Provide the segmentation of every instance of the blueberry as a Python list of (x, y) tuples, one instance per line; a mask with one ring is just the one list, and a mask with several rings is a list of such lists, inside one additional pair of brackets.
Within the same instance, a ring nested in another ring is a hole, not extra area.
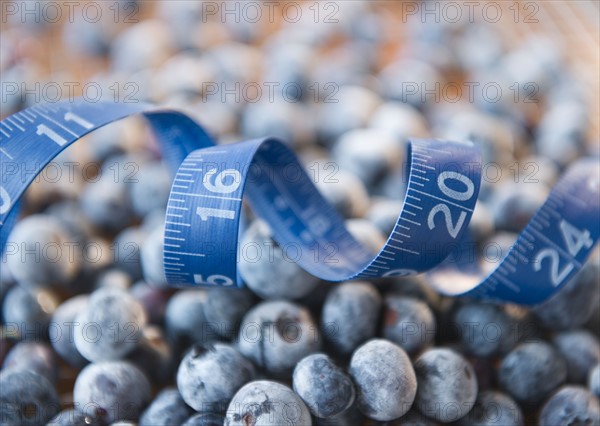
[(567, 368), (565, 362), (554, 348), (545, 342), (532, 342), (520, 344), (504, 357), (498, 371), (498, 379), (502, 386), (518, 401), (537, 403), (544, 399), (566, 380), (567, 374)]
[(396, 102), (386, 102), (379, 107), (374, 113), (370, 120), (369, 126), (376, 129), (384, 132), (395, 139), (400, 147), (409, 138), (422, 138), (427, 137), (429, 133), (426, 120), (420, 112), (406, 103)]
[(87, 359), (91, 361), (103, 361), (121, 359), (133, 350), (138, 343), (139, 337), (146, 322), (146, 314), (140, 304), (127, 292), (118, 288), (104, 287), (93, 292), (90, 296), (87, 308), (76, 316), (77, 323), (74, 328), (75, 344), (80, 353)]
[(66, 409), (62, 411), (49, 421), (46, 426), (97, 426), (100, 424), (98, 420), (86, 415), (80, 411), (72, 408), (70, 409)]
[(148, 315), (149, 322), (158, 325), (162, 324), (164, 319), (167, 303), (171, 292), (160, 288), (153, 287), (144, 281), (137, 281), (129, 290), (130, 294), (141, 304)]
[(207, 288), (207, 300), (204, 306), (205, 314), (208, 321), (208, 326), (219, 336), (232, 341), (238, 334), (241, 321), (246, 312), (254, 305), (254, 297), (252, 293), (246, 289), (216, 288)]
[(15, 370), (28, 370), (39, 374), (47, 379), (52, 383), (56, 381), (58, 373), (58, 368), (54, 353), (49, 345), (45, 343), (31, 342), (20, 342), (9, 351), (4, 360), (3, 367), (5, 369), (9, 368)]
[(226, 420), (224, 416), (220, 414), (214, 413), (201, 413), (193, 416), (187, 419), (181, 426), (220, 426), (224, 425)]
[(179, 351), (184, 349), (195, 343), (203, 343), (208, 340), (209, 335), (206, 316), (204, 312), (208, 296), (206, 290), (199, 289), (178, 291), (169, 299), (165, 313), (165, 327), (168, 338), (172, 341), (175, 347)]
[(402, 145), (386, 132), (373, 129), (357, 129), (344, 134), (340, 138), (332, 151), (332, 158), (342, 170), (348, 170), (357, 176), (369, 187), (381, 180), (388, 172), (401, 164), (403, 157)]
[(325, 354), (314, 354), (304, 358), (297, 364), (293, 374), (293, 389), (303, 400), (313, 415), (322, 418), (328, 418), (336, 416), (349, 409), (355, 400), (355, 390), (351, 378)]
[(20, 286), (13, 286), (7, 293), (4, 299), (2, 307), (3, 321), (6, 327), (8, 335), (26, 340), (37, 340), (41, 338), (45, 338), (48, 334), (48, 327), (50, 318), (58, 303), (55, 295), (49, 291), (43, 290), (28, 290)]
[(164, 244), (164, 225), (155, 228), (148, 234), (141, 247), (140, 256), (144, 279), (151, 285), (163, 288), (167, 288), (167, 285), (163, 262)]
[(146, 233), (139, 227), (127, 227), (116, 236), (112, 246), (114, 253), (114, 259), (116, 266), (124, 271), (128, 274), (135, 280), (141, 279), (143, 275), (141, 260), (141, 248), (146, 237)]
[(58, 220), (48, 215), (38, 215), (30, 216), (18, 222), (13, 229), (8, 238), (6, 257), (7, 266), (16, 280), (42, 286), (47, 286), (52, 284), (66, 282), (74, 278), (79, 269), (80, 261), (77, 251), (77, 247), (72, 247), (76, 242)]
[(109, 287), (116, 288), (122, 290), (128, 290), (132, 283), (130, 275), (123, 271), (118, 269), (109, 269), (102, 272), (97, 279), (96, 284), (96, 288)]
[(326, 200), (332, 204), (340, 215), (347, 218), (358, 217), (362, 217), (365, 213), (369, 206), (369, 197), (365, 185), (356, 175), (349, 171), (343, 170), (338, 170), (337, 164), (330, 161), (320, 161), (309, 164), (309, 172), (313, 173), (312, 177), (315, 181), (316, 187)]
[(514, 331), (516, 327), (515, 323), (506, 312), (502, 306), (487, 303), (474, 302), (461, 305), (454, 314), (454, 323), (460, 332), (461, 346), (468, 353), (481, 357), (486, 357), (506, 353), (516, 345), (517, 341)]
[(576, 328), (585, 324), (595, 311), (599, 310), (600, 304), (600, 300), (597, 293), (600, 284), (600, 264), (592, 258), (585, 263), (583, 267), (569, 282), (550, 298), (541, 304), (536, 306), (532, 309), (535, 315), (540, 321), (543, 326), (552, 330), (564, 330)]
[(186, 404), (177, 390), (173, 388), (166, 388), (161, 391), (154, 399), (142, 414), (139, 421), (139, 426), (163, 426), (180, 425), (192, 414), (193, 410)]
[(319, 350), (320, 346), (320, 338), (314, 322), (308, 310), (305, 308), (287, 301), (267, 301), (258, 304), (245, 315), (241, 325), (238, 341), (238, 347), (242, 354), (269, 373), (278, 376), (287, 376), (291, 374), (296, 363), (306, 356)]
[[(374, 254), (378, 253), (384, 246), (386, 239), (376, 227), (369, 221), (365, 219), (348, 219), (345, 223), (347, 229), (353, 237), (371, 252)], [(331, 257), (335, 260), (335, 253)]]
[(248, 383), (237, 392), (231, 401), (227, 409), (226, 422), (227, 426), (260, 425), (269, 425), (310, 426), (312, 422), (309, 410), (303, 402), (288, 386), (275, 382), (263, 380)]
[(525, 422), (519, 405), (508, 396), (499, 392), (493, 391), (485, 391), (480, 393), (473, 408), (468, 414), (459, 421), (459, 425), (463, 426), (522, 426)]
[(398, 346), (388, 341), (380, 339), (375, 339), (364, 344), (355, 351), (350, 362), (349, 371), (356, 385), (358, 393), (358, 407), (362, 413), (373, 419), (381, 421), (388, 421), (404, 415), (411, 407), (414, 401), (417, 390), (417, 382), (414, 370), (406, 353)]
[(590, 390), (596, 397), (600, 398), (600, 363), (599, 363), (591, 370), (588, 379), (588, 385)]
[(119, 231), (128, 226), (131, 222), (133, 217), (131, 204), (129, 200), (128, 189), (128, 184), (125, 179), (120, 178), (106, 169), (95, 182), (86, 184), (81, 195), (81, 206), (84, 213), (90, 222), (97, 227), (109, 231)]
[(161, 384), (170, 380), (175, 367), (174, 352), (164, 335), (162, 329), (156, 326), (145, 326), (142, 330), (142, 332), (136, 347), (127, 355), (127, 359), (138, 367), (155, 383)]
[(520, 184), (509, 180), (499, 184), (490, 200), (490, 209), (492, 212), (496, 229), (504, 231), (515, 232), (519, 232), (524, 229), (529, 222), (545, 201), (549, 192), (548, 188), (542, 184)]
[(329, 293), (323, 306), (321, 321), (321, 327), (324, 337), (334, 350), (340, 354), (346, 356), (350, 355), (357, 347), (369, 339), (375, 336), (379, 314), (382, 303), (381, 297), (373, 285), (366, 282), (348, 282), (333, 288)]
[(132, 206), (133, 210), (138, 216), (142, 217), (156, 209), (160, 208), (164, 209), (166, 207), (171, 187), (172, 179), (164, 164), (160, 162), (150, 162), (140, 165), (140, 170), (135, 177), (136, 181), (131, 183), (130, 192)]
[(381, 234), (386, 236), (392, 233), (396, 225), (399, 216), (402, 210), (403, 205), (402, 201), (385, 198), (376, 198), (372, 200), (370, 208), (366, 214), (366, 218), (375, 225), (375, 226), (381, 233)]
[(540, 413), (539, 422), (540, 425), (577, 425), (596, 426), (600, 425), (600, 405), (597, 398), (586, 389), (578, 386), (565, 386), (553, 395), (544, 405)]
[(44, 424), (57, 414), (60, 410), (60, 404), (56, 390), (50, 382), (44, 377), (32, 371), (8, 368), (0, 371), (0, 399), (2, 415), (0, 420), (4, 421), (5, 414), (8, 418), (18, 419), (20, 425), (24, 426)]
[(555, 346), (566, 362), (567, 368), (567, 379), (570, 383), (585, 384), (591, 370), (600, 360), (600, 345), (597, 338), (589, 332), (584, 330), (574, 330), (565, 332), (559, 333), (554, 337), (553, 342)]
[(420, 412), (427, 416), (442, 422), (448, 422), (455, 421), (465, 416), (474, 406), (478, 390), (477, 378), (472, 366), (458, 353), (446, 348), (436, 348), (425, 351), (415, 362), (414, 366), (418, 383), (417, 393), (415, 403)]
[(427, 304), (417, 299), (393, 294), (388, 294), (385, 298), (384, 304), (385, 308), (384, 314), (383, 337), (395, 343), (401, 347), (409, 354), (415, 354), (433, 343), (436, 333), (436, 322), (433, 313)]
[[(431, 104), (435, 98), (431, 95), (427, 96), (424, 91), (427, 90), (434, 90), (444, 79), (436, 69), (426, 62), (412, 59), (402, 59), (394, 62), (384, 68), (379, 75), (382, 86), (382, 91), (388, 99), (408, 104), (416, 108), (424, 108), (427, 104)], [(410, 86), (406, 82), (412, 83)]]
[(319, 280), (300, 268), (298, 264), (292, 260), (296, 252), (288, 254), (286, 247), (281, 247), (274, 242), (271, 237), (271, 231), (266, 223), (261, 221), (255, 221), (246, 231), (241, 240), (241, 253), (239, 267), (239, 271), (247, 286), (255, 293), (263, 299), (276, 299), (280, 298), (297, 299), (311, 292), (319, 282)]
[(386, 426), (438, 426), (441, 424), (436, 421), (426, 417), (417, 411), (413, 408), (403, 416), (390, 422), (386, 423)]
[(73, 393), (74, 403), (87, 415), (97, 419), (102, 422), (110, 423), (119, 420), (137, 420), (142, 411), (150, 399), (150, 384), (144, 374), (131, 363), (124, 361), (110, 361), (87, 365), (79, 374), (75, 382)]
[(226, 344), (216, 343), (202, 346), (196, 344), (189, 350), (182, 360), (177, 373), (177, 386), (185, 402), (197, 411), (205, 411), (209, 408), (214, 407), (218, 410), (223, 410), (236, 392), (246, 383), (253, 379), (255, 373), (253, 364), (245, 358), (234, 348)]
[(83, 367), (88, 361), (80, 354), (75, 345), (74, 334), (74, 329), (76, 318), (79, 314), (87, 309), (89, 296), (85, 295), (80, 295), (69, 299), (60, 304), (56, 309), (50, 321), (49, 329), (50, 341), (54, 349), (60, 356), (64, 360), (72, 366), (77, 367)]

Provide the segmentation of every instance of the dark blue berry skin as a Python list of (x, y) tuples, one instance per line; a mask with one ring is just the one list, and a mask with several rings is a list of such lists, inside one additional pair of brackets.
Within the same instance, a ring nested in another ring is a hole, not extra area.
[(532, 310), (543, 326), (548, 329), (560, 331), (577, 328), (585, 324), (600, 307), (600, 299), (598, 295), (600, 283), (600, 264), (591, 258), (583, 267), (562, 289), (548, 300), (537, 306), (535, 306)]
[(104, 423), (110, 423), (120, 420), (137, 420), (142, 411), (150, 399), (150, 384), (143, 372), (129, 362), (121, 361), (110, 361), (87, 365), (80, 373), (75, 382), (73, 393), (74, 402), (86, 415), (95, 418)]
[(150, 285), (144, 281), (137, 281), (129, 290), (131, 295), (141, 304), (148, 315), (148, 321), (153, 324), (162, 325), (163, 323), (166, 307), (170, 294), (171, 293), (167, 290), (155, 287)]
[(316, 417), (313, 418), (314, 424), (318, 426), (340, 426), (355, 425), (359, 425), (364, 423), (364, 416), (360, 411), (356, 402), (356, 400), (350, 408), (334, 416), (327, 418), (327, 419)]
[(29, 370), (39, 374), (47, 378), (51, 383), (55, 383), (58, 373), (58, 368), (55, 355), (50, 346), (46, 343), (26, 342), (20, 342), (12, 348), (5, 358), (3, 365), (3, 369), (11, 368), (12, 369)]
[(560, 333), (554, 336), (553, 343), (566, 362), (567, 368), (567, 379), (569, 383), (582, 384), (586, 383), (591, 370), (600, 360), (600, 345), (597, 338), (589, 332), (584, 330), (574, 330)]
[(203, 346), (195, 345), (189, 350), (182, 360), (177, 373), (177, 386), (185, 402), (197, 411), (205, 411), (210, 407), (220, 407), (225, 408), (235, 393), (246, 383), (254, 379), (255, 373), (254, 366), (234, 348), (228, 344), (216, 343)]
[(465, 416), (474, 406), (478, 390), (477, 378), (471, 365), (458, 353), (452, 350), (444, 348), (436, 348), (425, 351), (415, 362), (414, 366), (417, 377), (418, 386), (415, 404), (421, 413), (438, 421), (443, 422), (455, 421)]
[(390, 422), (386, 423), (386, 426), (440, 426), (441, 424), (434, 420), (426, 417), (414, 409), (412, 409), (403, 416)]
[(590, 390), (596, 397), (600, 398), (600, 364), (599, 362), (592, 370), (589, 375), (588, 380), (588, 386)]
[(474, 302), (460, 306), (455, 313), (454, 318), (454, 322), (459, 332), (462, 347), (465, 352), (480, 357), (486, 357), (506, 353), (516, 345), (517, 341), (514, 331), (516, 325), (505, 311), (502, 306), (486, 303), (478, 303)]
[(73, 409), (65, 409), (56, 415), (46, 426), (99, 426), (100, 424), (97, 419), (92, 418), (86, 415), (80, 411)]
[(547, 343), (541, 342), (532, 342), (519, 345), (504, 357), (498, 371), (498, 379), (500, 383), (516, 400), (529, 403), (539, 403), (547, 397), (566, 380), (567, 374), (566, 363), (557, 351)]
[(289, 378), (297, 362), (306, 356), (319, 351), (321, 342), (316, 326), (309, 312), (306, 308), (287, 301), (265, 301), (255, 306), (245, 315), (241, 325), (237, 344), (240, 352), (256, 365), (272, 375), (283, 378)]
[(65, 301), (58, 306), (52, 316), (49, 327), (49, 335), (52, 346), (62, 359), (72, 366), (77, 367), (82, 367), (89, 362), (80, 354), (75, 345), (74, 334), (74, 324), (78, 315), (87, 308), (89, 296), (85, 295), (80, 295), (71, 298)]
[(415, 354), (433, 343), (436, 333), (436, 321), (433, 313), (427, 304), (417, 299), (393, 294), (388, 294), (384, 300), (385, 309), (384, 314), (383, 337), (395, 343), (401, 347), (409, 354)]
[(146, 326), (143, 329), (138, 343), (133, 351), (127, 355), (127, 359), (141, 369), (154, 384), (162, 384), (170, 380), (175, 369), (175, 356), (172, 347), (163, 334), (162, 329), (156, 326)]
[(60, 410), (60, 402), (56, 391), (52, 384), (44, 377), (31, 371), (21, 370), (5, 369), (0, 374), (0, 399), (2, 414), (0, 421), (5, 417), (19, 420), (19, 424), (24, 426), (44, 424), (57, 414)]
[(255, 298), (253, 294), (246, 289), (214, 288), (209, 288), (207, 291), (207, 301), (204, 307), (205, 314), (208, 321), (208, 327), (217, 335), (228, 340), (233, 340), (237, 336), (242, 318), (246, 313), (255, 303)]
[(349, 372), (353, 379), (356, 386), (358, 407), (363, 414), (373, 419), (381, 421), (389, 421), (404, 415), (413, 404), (417, 390), (417, 381), (414, 370), (409, 358), (403, 349), (387, 340), (375, 339), (364, 344), (355, 351), (349, 364)]
[(351, 378), (325, 354), (314, 354), (304, 358), (297, 364), (293, 374), (293, 389), (303, 400), (313, 415), (322, 418), (328, 418), (333, 417), (349, 409), (355, 398), (355, 390)]
[(214, 413), (201, 413), (193, 416), (188, 419), (181, 426), (224, 426), (226, 418), (220, 414)]
[(104, 361), (122, 359), (134, 350), (138, 343), (144, 326), (146, 322), (146, 314), (140, 303), (125, 290), (112, 287), (103, 287), (93, 292), (90, 296), (87, 308), (76, 317), (75, 334), (75, 344), (79, 352), (87, 359), (91, 361)]
[(261, 425), (268, 426), (308, 426), (312, 424), (310, 412), (301, 399), (288, 387), (280, 383), (264, 380), (250, 382), (242, 387), (235, 395), (228, 406), (226, 416), (226, 425), (231, 426)]
[(331, 289), (322, 308), (321, 329), (327, 343), (331, 345), (333, 350), (343, 356), (349, 356), (356, 348), (369, 339), (375, 337), (380, 310), (382, 303), (381, 297), (372, 284), (364, 282), (348, 282)]
[(166, 388), (159, 393), (142, 414), (139, 422), (139, 426), (163, 426), (180, 425), (192, 415), (193, 411), (183, 400), (177, 389), (173, 388)]
[(204, 312), (207, 299), (207, 292), (202, 289), (187, 290), (179, 291), (170, 298), (167, 304), (165, 314), (165, 324), (166, 334), (173, 344), (178, 353), (182, 352), (190, 346), (195, 343), (201, 344), (206, 342), (212, 333), (208, 333), (208, 328), (206, 316)]
[(34, 340), (45, 339), (48, 335), (48, 327), (50, 318), (58, 303), (54, 294), (44, 290), (29, 290), (17, 285), (11, 288), (7, 293), (3, 301), (2, 312), (4, 323), (7, 327), (7, 332), (13, 337), (19, 338), (23, 340)]
[(600, 425), (600, 405), (597, 398), (586, 389), (582, 387), (574, 386), (565, 386), (558, 390), (544, 405), (540, 413), (539, 422), (540, 425), (549, 425), (568, 426), (575, 425), (596, 426)]
[(146, 236), (145, 232), (138, 227), (130, 227), (125, 229), (115, 237), (112, 247), (114, 251), (115, 264), (118, 268), (123, 270), (135, 280), (139, 280), (143, 277), (143, 273), (141, 265), (141, 248)]
[(494, 391), (485, 391), (480, 393), (472, 410), (458, 422), (460, 426), (522, 426), (524, 423), (523, 415), (520, 408), (514, 400), (508, 396), (502, 393)]

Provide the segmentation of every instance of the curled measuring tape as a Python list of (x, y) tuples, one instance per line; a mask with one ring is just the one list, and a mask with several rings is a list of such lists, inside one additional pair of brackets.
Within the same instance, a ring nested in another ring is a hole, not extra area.
[[(8, 235), (18, 215), (18, 199), (43, 168), (65, 148), (89, 132), (119, 119), (139, 113), (147, 119), (159, 142), (166, 162), (175, 175), (166, 212), (164, 245), (164, 268), (168, 283), (174, 286), (189, 285), (242, 286), (237, 269), (237, 255), (242, 196), (246, 196), (255, 213), (269, 223), (279, 245), (296, 245), (299, 254), (297, 261), (305, 270), (325, 280), (339, 281), (415, 274), (428, 271), (442, 263), (460, 240), (469, 223), (479, 193), (481, 166), (479, 151), (471, 144), (434, 140), (414, 140), (409, 143), (410, 168), (403, 209), (392, 233), (381, 251), (376, 256), (353, 238), (344, 226), (344, 221), (316, 189), (292, 152), (281, 142), (268, 138), (217, 146), (200, 126), (184, 114), (147, 105), (76, 101), (31, 107), (4, 119), (0, 124), (0, 162), (37, 167), (23, 179), (19, 174), (3, 174), (0, 189), (0, 247), (4, 250)], [(443, 288), (448, 293), (527, 304), (536, 304), (551, 296), (578, 271), (598, 240), (600, 233), (599, 165), (597, 160), (587, 159), (574, 164), (552, 191), (548, 199), (526, 228), (499, 267), (486, 277), (477, 277), (468, 288)], [(335, 259), (324, 256), (333, 243), (336, 249)]]

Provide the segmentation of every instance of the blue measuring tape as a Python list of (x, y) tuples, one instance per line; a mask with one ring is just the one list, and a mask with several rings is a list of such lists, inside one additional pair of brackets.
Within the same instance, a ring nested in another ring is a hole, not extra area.
[[(3, 173), (0, 188), (0, 245), (4, 251), (9, 232), (18, 217), (18, 199), (41, 170), (64, 149), (91, 131), (117, 120), (140, 113), (147, 119), (159, 142), (166, 162), (175, 175), (166, 212), (164, 244), (164, 268), (168, 283), (174, 286), (243, 286), (237, 267), (238, 242), (243, 195), (257, 215), (270, 224), (275, 240), (284, 247), (291, 245), (297, 248), (299, 265), (311, 274), (330, 281), (410, 275), (428, 271), (442, 263), (461, 239), (468, 225), (479, 194), (482, 162), (478, 150), (470, 143), (458, 143), (439, 140), (414, 140), (409, 143), (408, 154), (410, 165), (404, 205), (395, 227), (382, 250), (376, 256), (353, 238), (344, 226), (344, 220), (316, 189), (293, 153), (282, 142), (269, 138), (217, 146), (199, 125), (182, 113), (156, 108), (150, 105), (78, 101), (34, 106), (4, 119), (0, 124), (0, 161), (28, 169), (28, 175)], [(553, 190), (548, 199), (520, 236), (500, 266), (485, 278), (475, 280), (469, 288), (448, 289), (446, 285), (441, 286), (445, 292), (524, 304), (536, 304), (551, 296), (578, 271), (598, 240), (600, 233), (599, 163), (588, 158), (573, 165)], [(329, 256), (333, 244), (336, 256)]]

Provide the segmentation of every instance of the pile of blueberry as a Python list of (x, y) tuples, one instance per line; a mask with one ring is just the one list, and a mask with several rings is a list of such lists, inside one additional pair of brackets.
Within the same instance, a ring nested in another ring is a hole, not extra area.
[[(0, 337), (0, 425), (205, 425), (384, 425), (421, 426), (600, 425), (600, 257), (597, 249), (578, 275), (551, 299), (531, 309), (439, 295), (429, 285), (430, 275), (335, 284), (316, 279), (298, 267), (287, 248), (274, 242), (268, 225), (248, 212), (249, 224), (240, 243), (239, 266), (246, 288), (170, 289), (166, 284), (162, 260), (165, 208), (172, 181), (149, 134), (133, 119), (98, 130), (54, 161), (60, 180), (45, 174), (29, 188), (24, 201), (24, 216), (13, 229), (0, 269), (1, 332)], [(567, 70), (557, 49), (545, 38), (532, 38), (517, 48), (509, 48), (491, 25), (460, 22), (403, 22), (384, 8), (362, 1), (338, 2), (337, 23), (315, 22), (313, 8), (304, 12), (308, 18), (269, 29), (246, 20), (203, 18), (202, 2), (154, 2), (153, 18), (129, 25), (93, 24), (80, 19), (63, 27), (65, 43), (79, 54), (107, 59), (111, 67), (96, 74), (97, 82), (135, 83), (137, 99), (178, 106), (202, 123), (222, 143), (273, 134), (294, 147), (320, 191), (337, 208), (355, 237), (376, 252), (394, 226), (404, 198), (405, 143), (408, 137), (440, 137), (472, 141), (482, 147), (486, 162), (480, 198), (470, 226), (477, 260), (485, 270), (494, 267), (541, 204), (562, 171), (577, 157), (598, 154), (598, 145), (587, 141), (587, 92)], [(453, 103), (424, 92), (453, 81), (495, 82), (506, 91), (499, 101), (480, 90)], [(9, 42), (3, 44), (5, 75), (26, 79), (37, 65), (19, 61)], [(5, 40), (36, 37), (48, 30), (42, 23), (28, 22), (4, 31)], [(253, 83), (265, 89), (256, 102), (243, 89)], [(461, 275), (437, 275), (436, 281), (455, 286)], [(406, 42), (389, 54), (402, 26)], [(11, 97), (5, 107), (18, 109), (27, 105)], [(278, 83), (271, 98), (264, 83)]]

